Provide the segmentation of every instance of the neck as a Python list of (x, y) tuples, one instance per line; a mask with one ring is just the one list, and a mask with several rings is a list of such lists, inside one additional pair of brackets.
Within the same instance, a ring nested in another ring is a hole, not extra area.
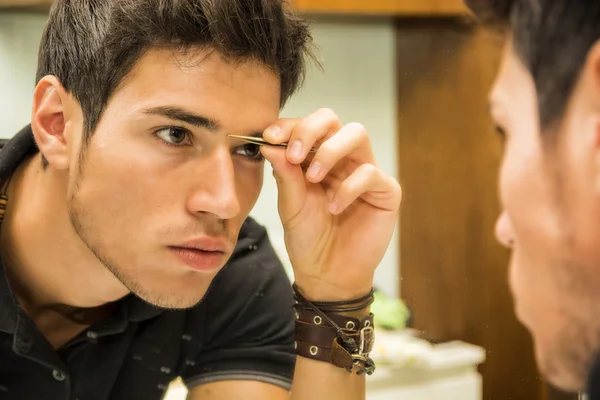
[(126, 296), (129, 292), (94, 255), (76, 233), (69, 219), (67, 190), (68, 172), (57, 171), (49, 169), (44, 170), (41, 165), (41, 157), (37, 155), (21, 164), (13, 176), (7, 189), (8, 205), (4, 220), (0, 229), (0, 249), (7, 274), (17, 297), (22, 305), (31, 316), (49, 309), (54, 311), (61, 310), (66, 313), (83, 309), (93, 310)]

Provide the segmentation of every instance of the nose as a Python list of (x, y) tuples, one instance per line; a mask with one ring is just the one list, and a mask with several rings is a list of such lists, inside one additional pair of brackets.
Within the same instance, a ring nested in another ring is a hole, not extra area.
[(220, 219), (224, 220), (233, 218), (239, 214), (241, 209), (237, 191), (235, 170), (232, 157), (228, 149), (224, 148), (222, 149), (216, 149), (207, 157), (199, 161), (202, 165), (194, 179), (196, 185), (191, 195), (188, 200), (188, 210), (194, 214), (203, 213), (209, 213), (214, 215)]
[(499, 217), (496, 223), (495, 230), (495, 234), (498, 241), (504, 246), (511, 249), (514, 245), (514, 234), (511, 220), (505, 210)]

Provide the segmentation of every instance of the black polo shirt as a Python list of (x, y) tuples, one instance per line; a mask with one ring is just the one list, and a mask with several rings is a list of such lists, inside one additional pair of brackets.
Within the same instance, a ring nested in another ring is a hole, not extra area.
[[(211, 382), (238, 379), (263, 381), (286, 388), (290, 387), (295, 359), (293, 344), (294, 320), (292, 304), (293, 300), (290, 282), (268, 239), (265, 229), (249, 218), (244, 224), (233, 257), (216, 277), (202, 302), (194, 308), (176, 311), (159, 309), (131, 295), (121, 301), (115, 313), (105, 320), (98, 322), (56, 351), (51, 346), (24, 312), (11, 292), (4, 268), (0, 263), (0, 399), (23, 400), (144, 400), (161, 399), (170, 382), (180, 376), (189, 387)], [(31, 127), (27, 127), (16, 135), (0, 152), (0, 182), (4, 181), (15, 169), (23, 158), (38, 151), (31, 133)]]
[(587, 400), (600, 400), (600, 355), (595, 357), (595, 358), (591, 368), (587, 388), (587, 397), (584, 398)]

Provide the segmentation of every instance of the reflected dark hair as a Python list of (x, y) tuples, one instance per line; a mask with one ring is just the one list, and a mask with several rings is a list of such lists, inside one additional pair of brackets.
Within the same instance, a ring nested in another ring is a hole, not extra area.
[(487, 24), (506, 28), (511, 36), (515, 52), (532, 75), (537, 91), (541, 128), (545, 130), (561, 120), (590, 50), (600, 38), (600, 0), (465, 0), (470, 9)]
[(155, 48), (166, 49), (187, 54), (201, 48), (218, 52), (227, 62), (238, 63), (248, 61), (257, 61), (271, 70), (281, 79), (281, 107), (301, 84), (305, 75), (306, 61), (314, 58), (311, 35), (307, 23), (294, 15), (284, 0), (56, 0), (51, 10), (41, 43), (36, 81), (47, 75), (55, 75), (81, 105), (84, 118), (84, 144), (88, 141), (100, 120), (103, 112), (113, 93), (148, 50)]

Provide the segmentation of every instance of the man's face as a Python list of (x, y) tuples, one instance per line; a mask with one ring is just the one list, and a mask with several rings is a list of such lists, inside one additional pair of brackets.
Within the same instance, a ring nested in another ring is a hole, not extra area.
[(565, 114), (558, 125), (542, 132), (540, 128), (536, 92), (533, 78), (508, 45), (506, 49), (500, 71), (491, 96), (491, 110), (497, 125), (506, 135), (505, 152), (500, 175), (500, 190), (504, 211), (498, 221), (496, 229), (499, 240), (512, 249), (509, 283), (514, 296), (517, 316), (533, 335), (538, 364), (544, 376), (557, 387), (573, 391), (582, 389), (594, 353), (599, 349), (600, 329), (600, 234), (599, 167), (600, 125), (588, 79), (585, 73), (575, 90)]
[(255, 204), (262, 186), (263, 162), (257, 147), (228, 139), (227, 134), (248, 135), (261, 132), (278, 118), (280, 102), (280, 84), (277, 76), (255, 63), (232, 64), (223, 61), (217, 53), (208, 57), (175, 55), (168, 51), (153, 50), (146, 54), (111, 99), (99, 124), (81, 157), (73, 156), (70, 169), (69, 196), (69, 213), (76, 232), (97, 257), (128, 289), (150, 303), (169, 308), (190, 307), (200, 301), (212, 280), (232, 253), (242, 224)]

